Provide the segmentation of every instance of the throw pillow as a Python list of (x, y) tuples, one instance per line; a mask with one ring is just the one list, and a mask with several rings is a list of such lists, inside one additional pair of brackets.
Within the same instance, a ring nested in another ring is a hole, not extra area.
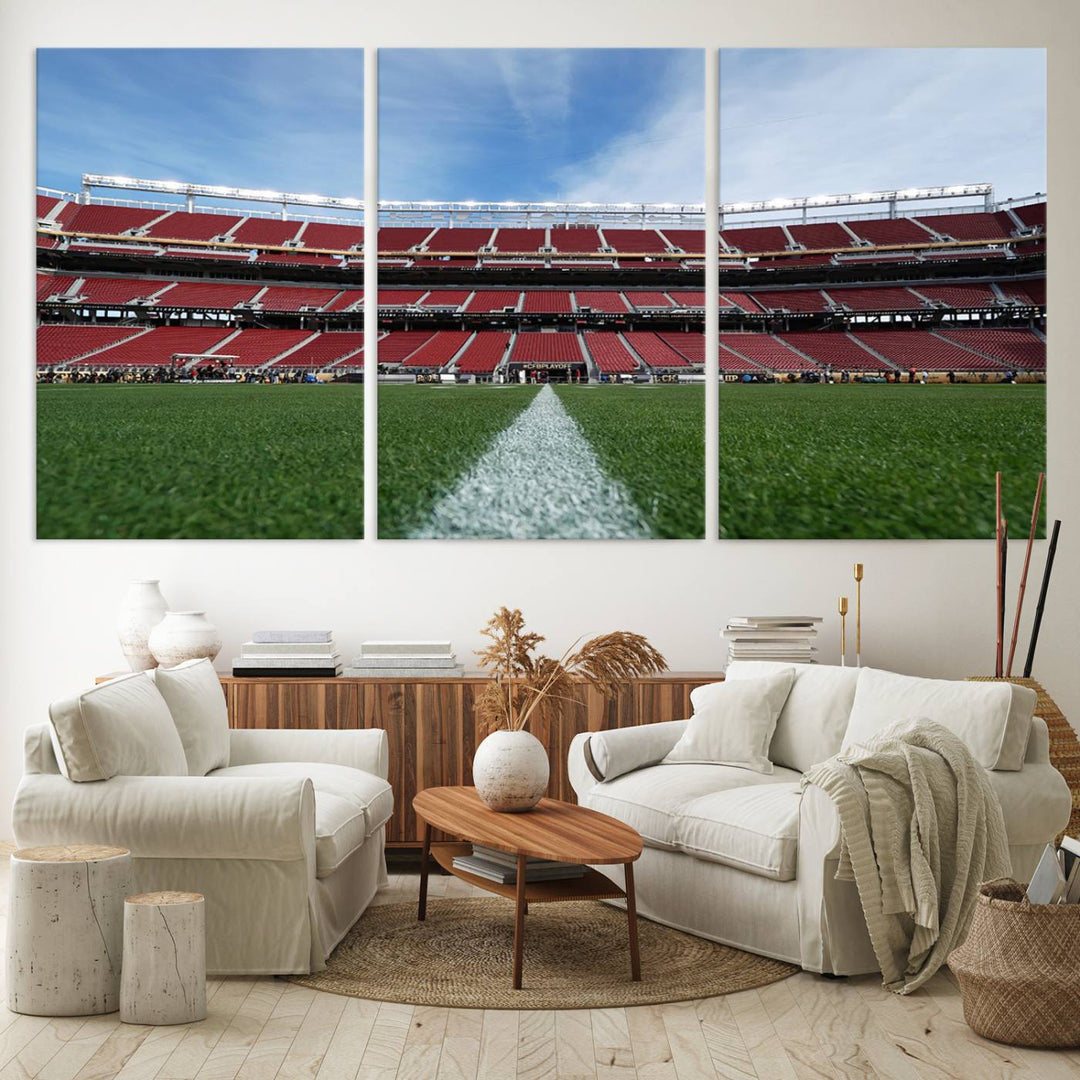
[(776, 674), (754, 679), (727, 681), (696, 688), (690, 695), (694, 711), (681, 738), (662, 763), (712, 763), (740, 767), (766, 774), (773, 772), (773, 765), (767, 756), (778, 718), (794, 681), (794, 670), (789, 667)]
[(146, 673), (138, 672), (108, 681), (50, 706), (49, 711), (61, 771), (70, 780), (79, 782), (110, 779), (114, 775), (187, 775), (187, 764), (182, 743), (165, 700)]
[(230, 742), (227, 706), (218, 676), (210, 659), (198, 659), (185, 662), (169, 669), (157, 668), (152, 673), (155, 684), (166, 702), (183, 745), (189, 776), (204, 776), (214, 769), (228, 767), (230, 759)]

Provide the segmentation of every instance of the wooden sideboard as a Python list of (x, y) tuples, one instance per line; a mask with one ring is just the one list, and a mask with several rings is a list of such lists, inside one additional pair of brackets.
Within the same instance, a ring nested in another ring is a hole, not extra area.
[[(228, 705), (230, 726), (244, 728), (385, 729), (389, 742), (389, 777), (395, 795), (395, 813), (388, 827), (387, 844), (394, 847), (420, 847), (422, 828), (411, 808), (415, 793), (433, 785), (471, 785), (471, 760), (479, 739), (473, 705), (485, 679), (477, 673), (463, 677), (400, 680), (388, 678), (238, 678), (224, 673), (221, 678)], [(562, 718), (529, 726), (548, 750), (552, 770), (548, 793), (553, 798), (575, 801), (567, 774), (567, 755), (574, 734), (690, 716), (690, 692), (697, 686), (723, 678), (715, 672), (669, 672), (625, 683), (610, 700), (583, 684), (578, 690), (579, 707), (566, 706)]]

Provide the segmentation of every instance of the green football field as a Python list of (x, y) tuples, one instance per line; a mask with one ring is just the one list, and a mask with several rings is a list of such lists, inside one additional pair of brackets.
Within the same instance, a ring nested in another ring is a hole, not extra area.
[[(624, 490), (642, 520), (644, 534), (659, 537), (701, 537), (704, 533), (704, 387), (698, 386), (558, 386), (555, 394), (584, 437), (604, 474)], [(491, 447), (495, 439), (535, 400), (541, 388), (534, 386), (384, 386), (379, 389), (379, 536), (407, 537), (423, 526), (436, 503), (454, 489)], [(537, 472), (549, 467), (562, 469), (560, 481), (571, 490), (576, 483), (575, 470), (561, 457), (536, 462)], [(490, 482), (501, 483), (497, 473)]]
[(750, 538), (985, 538), (994, 536), (994, 474), (1002, 471), (1011, 536), (1027, 536), (1037, 476), (1046, 463), (1045, 385), (723, 384), (720, 400), (720, 536)]
[(43, 538), (346, 538), (363, 535), (363, 398), (361, 385), (133, 385), (99, 384), (95, 385), (40, 385), (37, 390), (37, 536)]

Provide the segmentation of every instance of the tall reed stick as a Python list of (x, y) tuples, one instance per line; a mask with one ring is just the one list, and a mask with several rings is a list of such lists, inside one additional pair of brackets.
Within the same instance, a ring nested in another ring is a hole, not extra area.
[(1011, 638), (1006, 669), (1006, 676), (1011, 677), (1019, 630), (1031, 555), (1037, 526), (1045, 478), (1045, 473), (1040, 473), (1038, 479), (1034, 501), (1032, 515), (1021, 575)]
[(1040, 589), (1024, 671), (1024, 678), (1031, 677), (1034, 657), (1039, 636), (1046, 598), (1057, 546), (1061, 521), (1055, 520), (1053, 526)]
[(996, 475), (995, 483), (996, 499), (995, 525), (996, 555), (996, 614), (995, 618), (996, 628), (995, 670), (995, 677), (1002, 677), (1003, 645), (1004, 599), (1002, 547), (1002, 475), (1000, 471)]
[(863, 564), (859, 563), (854, 563), (854, 579), (856, 583), (856, 666), (861, 668), (861, 583), (863, 579)]

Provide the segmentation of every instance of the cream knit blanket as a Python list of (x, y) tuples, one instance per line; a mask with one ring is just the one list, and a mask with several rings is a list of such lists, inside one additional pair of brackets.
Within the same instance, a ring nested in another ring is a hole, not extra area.
[(841, 846), (837, 880), (855, 880), (871, 939), (887, 990), (909, 994), (932, 976), (967, 935), (981, 882), (1011, 874), (1008, 840), (999, 803), (986, 772), (957, 737), (936, 722), (920, 719), (898, 721), (872, 738), (808, 769), (801, 784), (819, 786), (835, 804), (841, 823)]

